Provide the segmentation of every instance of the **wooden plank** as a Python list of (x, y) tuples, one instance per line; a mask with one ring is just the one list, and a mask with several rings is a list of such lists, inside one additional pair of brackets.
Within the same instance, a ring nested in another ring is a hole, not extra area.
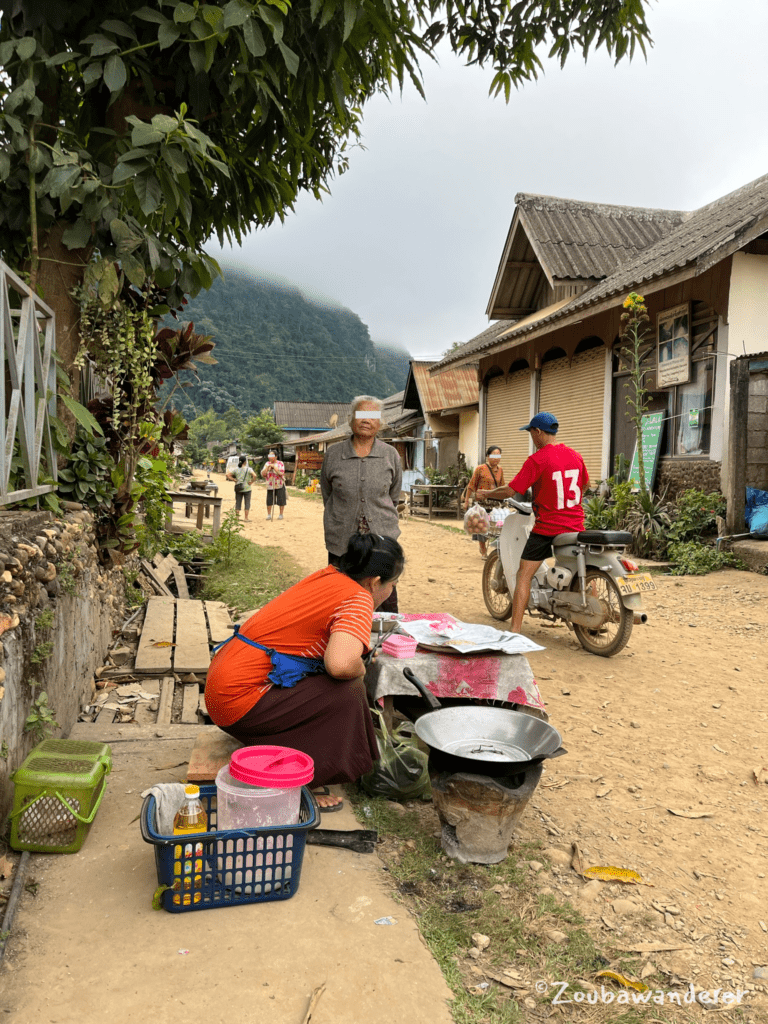
[(136, 706), (134, 717), (135, 722), (139, 725), (153, 725), (156, 721), (159, 708), (161, 685), (161, 681), (159, 678), (149, 679), (144, 678), (140, 682), (137, 687), (145, 692), (157, 695), (156, 699), (150, 703), (140, 700)]
[(185, 683), (183, 691), (183, 699), (181, 715), (181, 724), (199, 724), (198, 711), (198, 706), (200, 694), (199, 685), (196, 683)]
[(193, 600), (177, 602), (176, 607), (176, 646), (174, 650), (174, 669), (177, 674), (198, 673), (205, 677), (210, 663), (210, 656), (208, 640), (208, 631), (202, 602)]
[(152, 647), (155, 642), (174, 642), (174, 626), (176, 602), (173, 598), (154, 597), (148, 599), (146, 614), (134, 668), (135, 672), (143, 672), (153, 674), (167, 673), (171, 671), (174, 647)]
[(200, 729), (189, 758), (187, 777), (188, 782), (203, 783), (210, 783), (215, 781), (217, 773), (222, 766), (229, 763), (232, 752), (242, 746), (242, 744), (215, 726), (205, 726)]
[(188, 600), (190, 596), (187, 583), (184, 572), (180, 566), (176, 565), (172, 570), (173, 578), (177, 588), (179, 599)]
[(162, 678), (157, 716), (157, 725), (170, 725), (171, 721), (175, 682), (175, 678), (171, 675)]
[(178, 563), (174, 556), (170, 554), (159, 559), (155, 566), (155, 572), (158, 578), (165, 584), (171, 574), (174, 567), (178, 567)]
[(161, 596), (174, 597), (162, 579), (160, 579), (151, 563), (145, 559), (141, 559), (141, 565), (144, 572), (145, 572), (153, 586)]
[(200, 714), (207, 717), (208, 714), (204, 694), (200, 692), (198, 702), (198, 710)]
[(223, 602), (213, 601), (206, 601), (204, 604), (206, 616), (208, 623), (210, 642), (214, 645), (222, 642), (232, 635), (233, 627), (229, 611)]

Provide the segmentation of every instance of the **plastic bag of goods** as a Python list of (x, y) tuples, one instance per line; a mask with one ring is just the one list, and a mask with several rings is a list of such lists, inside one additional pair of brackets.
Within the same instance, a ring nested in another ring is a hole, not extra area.
[(506, 518), (511, 512), (511, 510), (504, 508), (498, 507), (493, 509), (492, 509), (489, 515), (491, 531), (495, 533), (500, 533), (501, 529)]
[(425, 796), (430, 792), (430, 782), (428, 768), (428, 755), (417, 746), (415, 736), (410, 734), (411, 723), (402, 723), (389, 732), (380, 711), (374, 708), (373, 713), (379, 718), (379, 727), (376, 731), (380, 755), (370, 772), (361, 777), (360, 784), (363, 790), (371, 796), (381, 796), (391, 800), (413, 799)]
[(484, 535), (488, 533), (490, 524), (489, 516), (485, 509), (480, 505), (476, 503), (465, 512), (463, 523), (465, 532), (471, 535), (476, 534)]

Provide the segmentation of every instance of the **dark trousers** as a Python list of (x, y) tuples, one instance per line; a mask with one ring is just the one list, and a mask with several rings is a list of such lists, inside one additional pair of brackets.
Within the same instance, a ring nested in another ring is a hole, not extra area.
[(222, 727), (224, 731), (246, 745), (276, 745), (297, 749), (309, 755), (314, 761), (313, 786), (351, 782), (371, 770), (374, 759), (378, 758), (378, 747), (363, 679), (337, 680), (325, 674), (306, 676), (293, 688), (272, 686), (244, 716), (231, 726)]
[[(377, 610), (396, 614), (398, 611), (398, 605), (397, 590), (394, 586), (389, 598), (381, 604)], [(328, 564), (338, 568), (341, 561), (341, 556), (328, 552)]]

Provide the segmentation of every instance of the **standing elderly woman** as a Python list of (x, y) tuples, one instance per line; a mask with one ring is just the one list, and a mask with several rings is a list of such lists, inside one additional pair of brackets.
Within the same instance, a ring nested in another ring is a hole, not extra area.
[[(320, 479), (324, 508), (324, 531), (329, 565), (338, 566), (352, 533), (371, 533), (396, 540), (400, 533), (397, 506), (402, 484), (402, 467), (398, 453), (393, 447), (377, 439), (377, 434), (383, 425), (382, 414), (383, 402), (365, 394), (352, 400), (349, 423), (352, 431), (351, 437), (330, 447), (325, 455)], [(392, 594), (381, 607), (382, 611), (397, 612), (397, 594), (394, 588)]]
[[(502, 450), (497, 446), (491, 445), (486, 450), (486, 458), (485, 463), (478, 466), (474, 471), (466, 490), (464, 508), (465, 512), (473, 502), (478, 491), (491, 490), (504, 485), (504, 474), (501, 465)], [(485, 558), (487, 554), (486, 537), (479, 534), (473, 534), (471, 539), (479, 541), (481, 558)]]

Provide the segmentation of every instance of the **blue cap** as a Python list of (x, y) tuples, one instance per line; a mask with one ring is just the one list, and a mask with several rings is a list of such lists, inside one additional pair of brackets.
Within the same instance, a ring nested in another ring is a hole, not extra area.
[(555, 434), (559, 428), (559, 424), (556, 418), (553, 414), (546, 412), (541, 412), (533, 416), (529, 424), (519, 429), (529, 431), (532, 429), (538, 429), (551, 434)]

